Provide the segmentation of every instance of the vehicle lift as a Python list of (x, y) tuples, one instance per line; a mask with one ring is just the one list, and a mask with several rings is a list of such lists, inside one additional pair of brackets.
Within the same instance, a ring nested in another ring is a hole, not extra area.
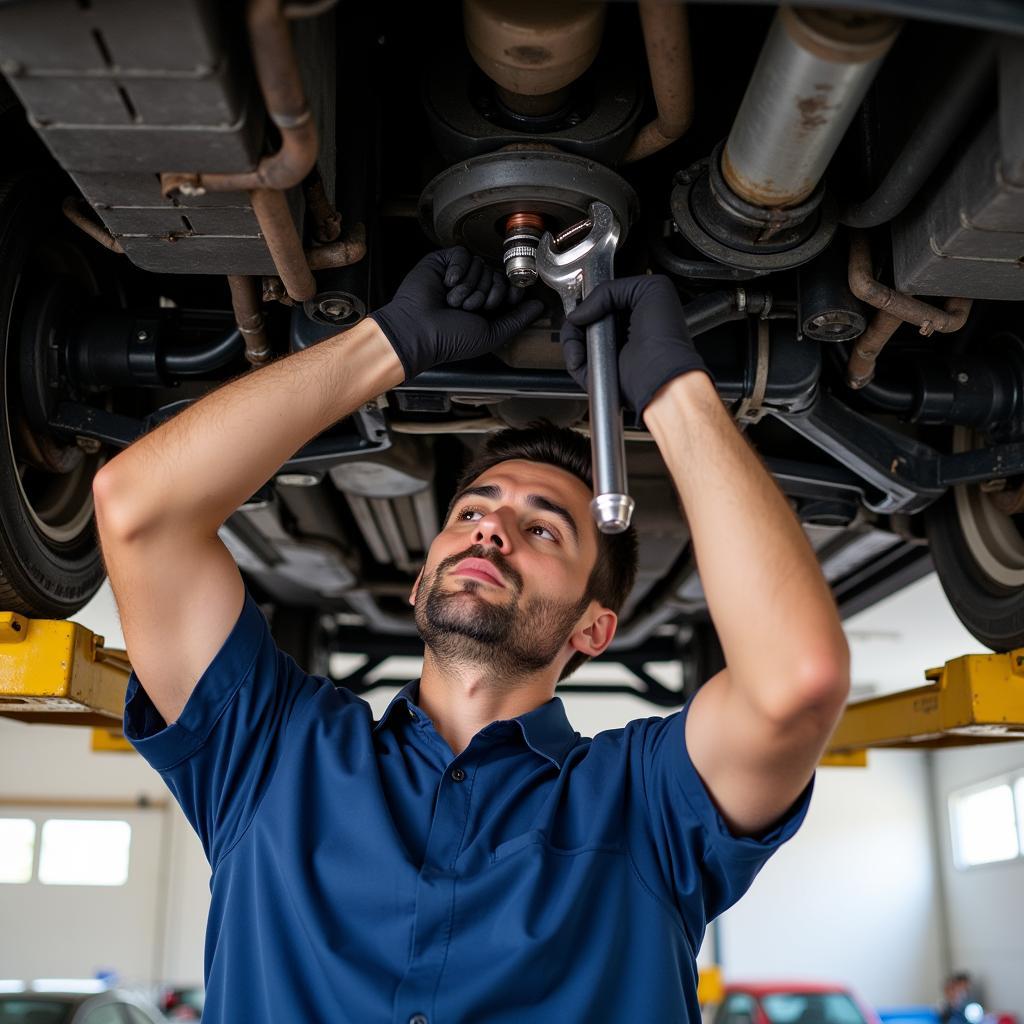
[[(966, 655), (949, 660), (943, 667), (926, 670), (924, 686), (849, 704), (833, 735), (822, 764), (826, 766), (864, 766), (869, 748), (917, 749), (938, 748), (1024, 739), (1024, 647), (1007, 653)], [(131, 749), (120, 733), (124, 695), (131, 668), (126, 651), (106, 648), (103, 637), (70, 620), (33, 619), (14, 612), (0, 612), (0, 715), (26, 722), (79, 725), (93, 727), (93, 749)]]

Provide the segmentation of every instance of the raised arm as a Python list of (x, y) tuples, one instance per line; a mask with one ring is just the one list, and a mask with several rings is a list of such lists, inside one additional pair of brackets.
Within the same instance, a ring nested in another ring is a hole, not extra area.
[(505, 287), (461, 247), (429, 254), (412, 270), (392, 301), (351, 330), (225, 383), (120, 453), (98, 473), (93, 486), (100, 539), (131, 662), (153, 704), (168, 724), (176, 719), (200, 677), (226, 639), (241, 610), (244, 593), (239, 570), (217, 534), (222, 523), (278, 470), (302, 445), (363, 404), (437, 362), (468, 357), (497, 347), (538, 315), (540, 304), (526, 301), (509, 312)]
[[(721, 640), (727, 667), (698, 690), (687, 718), (686, 743), (694, 764), (727, 823), (736, 834), (753, 834), (771, 825), (789, 808), (808, 782), (846, 701), (849, 688), (849, 654), (835, 605), (810, 544), (785, 499), (725, 409), (688, 335), (679, 301), (671, 282), (659, 276), (618, 280), (596, 290), (570, 317), (580, 326), (616, 308), (630, 313), (629, 339), (620, 356), (620, 380), (625, 399), (639, 412), (658, 445), (682, 500), (711, 617)], [(578, 362), (583, 332), (570, 325), (563, 334), (567, 363)]]

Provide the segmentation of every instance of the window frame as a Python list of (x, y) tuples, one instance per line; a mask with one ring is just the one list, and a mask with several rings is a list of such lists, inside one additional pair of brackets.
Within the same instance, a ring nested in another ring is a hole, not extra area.
[[(1017, 863), (1024, 859), (1024, 766), (990, 777), (982, 781), (958, 788), (949, 792), (946, 798), (952, 860), (957, 871), (971, 871)], [(957, 807), (960, 802), (976, 794), (1007, 786), (1011, 797), (1011, 805), (1014, 815), (1013, 831), (1018, 851), (1010, 857), (976, 863), (967, 863), (963, 861), (957, 815)]]

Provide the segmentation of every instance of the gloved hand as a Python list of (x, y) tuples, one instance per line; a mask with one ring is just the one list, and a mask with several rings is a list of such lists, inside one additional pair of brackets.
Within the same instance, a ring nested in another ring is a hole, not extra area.
[(663, 275), (644, 275), (601, 282), (566, 318), (560, 336), (566, 366), (573, 378), (585, 389), (587, 378), (586, 325), (597, 321), (607, 314), (625, 310), (629, 313), (627, 337), (623, 344), (619, 331), (620, 346), (618, 363), (620, 392), (625, 403), (633, 408), (637, 415), (637, 423), (641, 423), (644, 410), (659, 389), (676, 376), (696, 370), (710, 374), (691, 340), (678, 295), (671, 281)]
[(503, 273), (491, 270), (460, 245), (427, 254), (406, 276), (391, 302), (369, 314), (378, 324), (399, 357), (409, 379), (439, 363), (466, 359), (493, 351), (535, 320), (545, 307), (538, 299), (522, 300), (523, 290), (509, 285)]

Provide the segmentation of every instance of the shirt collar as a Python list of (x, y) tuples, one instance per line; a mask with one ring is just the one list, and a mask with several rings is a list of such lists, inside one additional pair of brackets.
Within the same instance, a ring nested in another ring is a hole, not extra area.
[[(554, 696), (542, 705), (510, 721), (517, 724), (526, 743), (532, 750), (548, 759), (561, 769), (565, 758), (575, 744), (579, 734), (575, 732), (568, 720), (561, 699)], [(386, 725), (395, 714), (416, 720), (423, 720), (427, 718), (418, 705), (419, 678), (406, 684), (391, 701), (378, 722), (374, 726), (374, 733)], [(508, 723), (504, 721), (497, 721), (486, 727), (482, 732), (495, 732)]]

